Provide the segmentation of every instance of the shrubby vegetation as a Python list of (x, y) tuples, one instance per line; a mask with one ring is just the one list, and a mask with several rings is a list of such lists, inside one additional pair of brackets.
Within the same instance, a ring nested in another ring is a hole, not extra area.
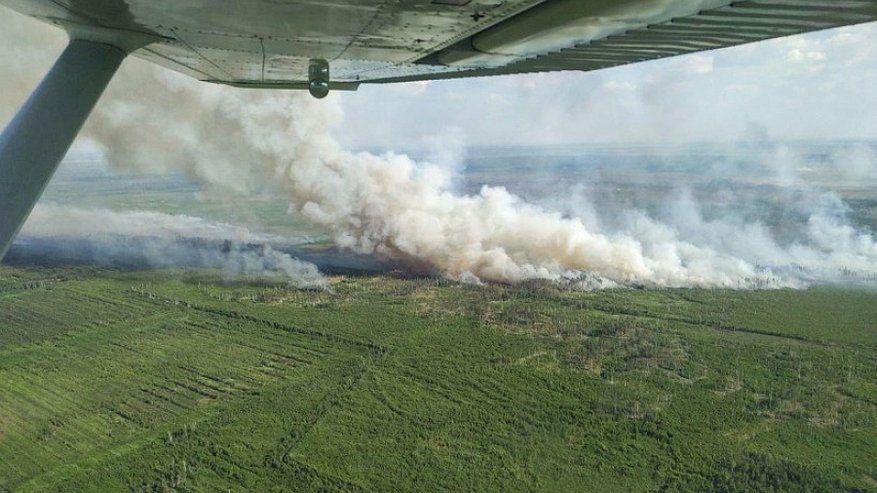
[(877, 292), (832, 288), (797, 291), (647, 290), (569, 291), (539, 281), (518, 286), (469, 286), (433, 278), (333, 277), (330, 291), (301, 291), (268, 281), (228, 283), (209, 272), (126, 273), (80, 269), (0, 269), (0, 491), (664, 491), (875, 491), (877, 481)]

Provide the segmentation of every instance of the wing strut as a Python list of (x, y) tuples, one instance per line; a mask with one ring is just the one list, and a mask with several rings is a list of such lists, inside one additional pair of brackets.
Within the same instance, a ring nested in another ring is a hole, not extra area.
[(47, 75), (0, 136), (0, 260), (3, 257), (96, 103), (126, 55), (125, 51), (112, 45), (73, 39)]

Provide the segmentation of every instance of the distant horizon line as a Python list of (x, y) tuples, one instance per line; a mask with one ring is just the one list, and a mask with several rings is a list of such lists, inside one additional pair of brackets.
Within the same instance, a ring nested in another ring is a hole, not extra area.
[[(564, 143), (519, 143), (497, 144), (467, 144), (462, 148), (476, 150), (515, 149), (586, 148), (618, 149), (623, 148), (683, 148), (738, 145), (753, 148), (767, 147), (779, 145), (817, 145), (858, 144), (877, 145), (877, 137), (870, 138), (844, 138), (810, 139), (801, 138), (789, 139), (774, 139), (704, 140), (684, 142), (670, 141), (666, 142), (650, 141), (622, 142), (613, 141), (599, 142)], [(350, 152), (366, 152), (383, 153), (397, 151), (401, 153), (431, 150), (432, 146), (418, 143), (406, 145), (386, 145), (380, 144), (351, 147)], [(89, 147), (80, 149), (72, 148), (62, 161), (66, 163), (75, 162), (105, 162), (102, 151)]]

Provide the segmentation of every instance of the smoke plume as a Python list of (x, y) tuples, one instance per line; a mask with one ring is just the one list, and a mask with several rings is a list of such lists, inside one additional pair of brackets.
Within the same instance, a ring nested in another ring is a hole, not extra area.
[[(20, 234), (26, 246), (31, 249), (30, 258), (46, 256), (57, 262), (86, 262), (96, 265), (115, 267), (151, 268), (162, 267), (189, 267), (219, 269), (229, 280), (242, 277), (281, 278), (287, 283), (304, 288), (327, 288), (327, 282), (314, 264), (296, 259), (271, 247), (271, 243), (289, 243), (291, 239), (255, 234), (244, 228), (227, 224), (210, 222), (198, 217), (166, 214), (148, 211), (129, 211), (121, 212), (102, 209), (85, 209), (38, 203)], [(19, 250), (13, 247), (9, 255), (14, 260)]]
[[(562, 213), (524, 200), (502, 187), (484, 185), (477, 194), (460, 194), (454, 188), (460, 162), (418, 162), (403, 154), (355, 152), (345, 149), (331, 133), (343, 115), (339, 99), (314, 100), (306, 94), (277, 91), (240, 90), (198, 82), (134, 59), (128, 60), (89, 121), (84, 134), (101, 145), (109, 161), (117, 168), (156, 172), (181, 169), (213, 191), (231, 196), (271, 192), (289, 202), (291, 210), (328, 229), (337, 245), (358, 252), (395, 258), (411, 265), (468, 282), (480, 280), (511, 282), (537, 278), (554, 280), (597, 279), (604, 285), (748, 287), (801, 286), (811, 282), (838, 279), (851, 270), (872, 277), (877, 271), (877, 246), (869, 233), (858, 231), (845, 220), (843, 212), (819, 210), (810, 214), (800, 238), (782, 244), (760, 222), (704, 219), (696, 203), (685, 195), (670, 208), (675, 212), (663, 221), (637, 209), (623, 212), (620, 222), (609, 227), (594, 218)], [(6, 72), (25, 69), (4, 59)]]
[(242, 242), (269, 242), (278, 238), (253, 233), (244, 227), (223, 223), (210, 222), (198, 217), (167, 214), (150, 211), (129, 211), (121, 212), (103, 209), (88, 209), (41, 203), (35, 207), (21, 233), (26, 236), (103, 236), (107, 235), (160, 237), (164, 238), (185, 237)]

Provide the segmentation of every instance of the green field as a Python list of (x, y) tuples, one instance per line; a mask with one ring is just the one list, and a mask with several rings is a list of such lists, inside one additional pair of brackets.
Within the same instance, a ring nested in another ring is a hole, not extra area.
[(653, 290), (565, 291), (539, 282), (515, 286), (467, 286), (441, 280), (380, 277), (332, 278), (330, 291), (303, 291), (253, 280), (227, 283), (211, 272), (138, 272), (0, 267), (0, 491), (784, 491), (877, 491), (877, 292), (830, 288), (790, 291)]

